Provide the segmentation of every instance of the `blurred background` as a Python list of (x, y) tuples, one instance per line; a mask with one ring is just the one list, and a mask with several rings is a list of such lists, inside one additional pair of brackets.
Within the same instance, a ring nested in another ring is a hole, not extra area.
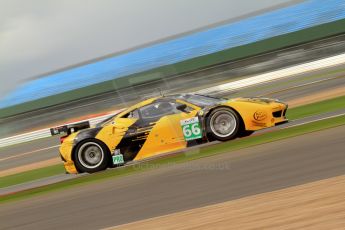
[[(344, 7), (342, 1), (330, 0), (325, 4), (320, 1), (291, 1), (283, 0), (275, 1), (263, 0), (257, 3), (249, 0), (240, 1), (171, 1), (165, 2), (150, 0), (144, 2), (132, 1), (105, 1), (98, 3), (91, 1), (61, 1), (57, 2), (37, 1), (1, 1), (1, 33), (0, 74), (2, 81), (0, 92), (0, 138), (34, 129), (46, 127), (52, 124), (63, 123), (80, 116), (92, 115), (116, 110), (145, 97), (156, 95), (161, 91), (167, 94), (175, 92), (189, 92), (197, 88), (206, 88), (219, 82), (230, 81), (237, 77), (246, 76), (342, 52), (343, 46), (343, 37), (331, 37), (341, 34), (343, 29)], [(310, 43), (326, 38), (330, 38), (322, 42)], [(293, 46), (307, 44), (303, 48)]]
[[(71, 179), (73, 175), (65, 175), (58, 155), (59, 139), (51, 136), (49, 129), (56, 126), (87, 120), (94, 124), (143, 99), (163, 94), (194, 92), (229, 98), (248, 96), (272, 97), (285, 101), (296, 112), (288, 114), (292, 126), (340, 115), (345, 113), (344, 99), (345, 91), (345, 0), (339, 0), (188, 0), (105, 0), (99, 1), (75, 0), (48, 1), (44, 0), (0, 0), (0, 185), (0, 195)], [(345, 167), (336, 164), (336, 160), (333, 165), (329, 164), (330, 171), (313, 168), (315, 173), (307, 174), (311, 180), (342, 174)], [(303, 176), (290, 175), (285, 181), (274, 176), (277, 163), (268, 165), (266, 169), (272, 169), (272, 183), (265, 187), (273, 189), (285, 187), (277, 182), (302, 183)], [(309, 166), (302, 155), (290, 161), (303, 164), (295, 172)], [(334, 153), (338, 153), (337, 142), (325, 138), (334, 144)], [(90, 226), (97, 228), (104, 226), (96, 221)], [(319, 158), (316, 166), (329, 161)], [(253, 191), (264, 191), (259, 189), (245, 185)], [(74, 221), (87, 223), (79, 220), (87, 217), (81, 216)], [(300, 145), (305, 150), (312, 147)], [(7, 227), (17, 224), (8, 222)], [(229, 199), (224, 194), (223, 201)], [(230, 197), (239, 197), (238, 193)], [(338, 154), (334, 159), (340, 159)]]

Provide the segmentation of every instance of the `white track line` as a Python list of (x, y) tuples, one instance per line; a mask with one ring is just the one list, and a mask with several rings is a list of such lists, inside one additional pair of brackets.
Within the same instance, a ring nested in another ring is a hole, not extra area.
[(8, 157), (2, 158), (1, 157), (0, 162), (8, 160), (15, 158), (21, 157), (24, 156), (35, 153), (51, 149), (54, 149), (60, 147), (60, 145), (55, 145), (57, 146), (53, 146), (40, 149), (34, 150), (29, 152), (23, 153), (16, 155)]
[[(43, 129), (31, 132), (13, 136), (1, 139), (0, 140), (0, 148), (8, 146), (27, 142), (51, 136), (50, 129), (46, 128), (47, 129)], [(71, 124), (85, 121), (89, 121), (90, 125), (94, 125), (103, 120), (117, 113), (111, 113), (113, 114), (109, 114), (102, 116), (98, 117), (87, 120), (83, 120), (71, 123)], [(60, 126), (62, 125), (56, 125), (58, 126), (56, 127)]]
[[(310, 121), (305, 122), (293, 125), (282, 128), (280, 129), (285, 129), (293, 127), (301, 126), (302, 125), (311, 123), (324, 120), (337, 117), (344, 116), (345, 114), (345, 113), (341, 113), (343, 114), (339, 114), (326, 117), (317, 119)], [(297, 121), (296, 119), (295, 121)]]

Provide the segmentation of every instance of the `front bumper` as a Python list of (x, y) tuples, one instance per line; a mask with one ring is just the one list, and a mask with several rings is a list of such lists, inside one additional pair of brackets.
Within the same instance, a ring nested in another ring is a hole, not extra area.
[(275, 123), (275, 126), (277, 126), (285, 124), (289, 122), (290, 121), (286, 119), (286, 120)]

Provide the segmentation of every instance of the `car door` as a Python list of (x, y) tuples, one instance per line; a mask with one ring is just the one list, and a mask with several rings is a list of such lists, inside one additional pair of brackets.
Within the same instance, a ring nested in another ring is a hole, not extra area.
[(179, 102), (175, 100), (159, 100), (151, 104), (143, 107), (139, 109), (140, 117), (138, 125), (143, 128), (145, 127), (150, 129), (149, 133), (144, 144), (135, 159), (138, 160), (165, 152), (173, 151), (185, 148), (187, 146), (187, 142), (185, 141), (181, 126), (179, 121), (196, 116), (197, 110), (191, 106), (185, 105), (183, 112), (177, 108), (184, 102)]
[[(96, 138), (100, 140), (106, 144), (112, 153), (116, 150), (120, 150), (121, 153), (127, 153), (124, 155), (125, 161), (129, 161), (133, 159), (138, 151), (136, 151), (133, 148), (139, 149), (138, 145), (142, 145), (142, 143), (137, 141), (132, 141), (136, 139), (132, 135), (136, 133), (135, 123), (139, 120), (138, 110), (134, 109), (127, 113), (122, 115), (117, 116), (106, 121), (101, 124), (103, 128), (100, 131), (97, 135)], [(127, 148), (130, 145), (132, 149)]]

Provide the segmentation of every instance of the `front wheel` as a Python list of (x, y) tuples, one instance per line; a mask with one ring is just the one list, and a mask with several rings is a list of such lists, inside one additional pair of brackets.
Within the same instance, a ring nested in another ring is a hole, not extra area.
[(75, 164), (79, 171), (83, 172), (92, 173), (104, 170), (107, 168), (110, 162), (110, 155), (109, 151), (105, 145), (105, 144), (99, 141), (95, 140), (91, 140), (81, 143), (77, 148), (75, 154)]
[(236, 112), (229, 108), (220, 108), (212, 111), (208, 117), (207, 122), (207, 126), (208, 134), (214, 139), (221, 141), (225, 141), (233, 139), (236, 137), (239, 131), (240, 121), (240, 119)]

